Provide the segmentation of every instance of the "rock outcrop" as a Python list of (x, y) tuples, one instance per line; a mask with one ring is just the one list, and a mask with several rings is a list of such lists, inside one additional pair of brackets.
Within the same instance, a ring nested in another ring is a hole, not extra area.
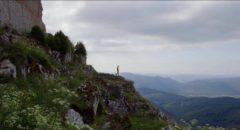
[[(141, 97), (135, 89), (132, 81), (127, 80), (120, 76), (110, 75), (111, 74), (96, 73), (94, 78), (91, 81), (81, 85), (78, 88), (78, 93), (80, 96), (80, 100), (84, 105), (84, 109), (81, 109), (82, 106), (74, 105), (79, 111), (80, 115), (82, 115), (84, 123), (90, 123), (94, 122), (94, 118), (101, 113), (105, 113), (107, 115), (108, 121), (103, 124), (102, 129), (114, 129), (118, 130), (123, 129), (131, 129), (132, 125), (128, 115), (137, 114), (142, 114), (144, 117), (157, 120), (159, 119), (163, 121), (169, 122), (170, 125), (175, 123), (168, 116), (145, 99)], [(168, 126), (172, 127), (173, 125)]]
[(13, 63), (12, 64), (10, 60), (6, 59), (0, 62), (0, 76), (4, 77), (15, 78), (16, 78), (16, 67)]
[(45, 30), (45, 26), (43, 22), (42, 21), (42, 12), (43, 8), (42, 7), (41, 0), (17, 0), (1, 0), (0, 3), (0, 25), (4, 26), (5, 25), (14, 29), (19, 32), (29, 32), (34, 25), (38, 25), (40, 27), (44, 30)]
[(72, 57), (71, 53), (66, 53), (63, 57), (63, 63), (68, 63), (72, 61)]
[(67, 118), (68, 122), (75, 126), (77, 128), (81, 130), (83, 129), (90, 130), (94, 130), (88, 125), (84, 124), (83, 119), (82, 121), (82, 116), (76, 111), (73, 109), (69, 109), (66, 115), (66, 120)]
[[(12, 93), (17, 95), (1, 96), (1, 94), (9, 93), (6, 89), (0, 89), (8, 92), (0, 93), (0, 99), (7, 97), (5, 101), (14, 101), (14, 105), (19, 106), (19, 108), (8, 111), (1, 112), (0, 116), (4, 115), (7, 119), (7, 114), (15, 113), (13, 121), (8, 121), (6, 125), (4, 120), (0, 120), (0, 128), (10, 128), (15, 129), (19, 127), (27, 129), (53, 129), (51, 128), (62, 130), (68, 129), (74, 125), (78, 130), (85, 129), (125, 130), (138, 129), (152, 129), (152, 125), (157, 124), (159, 129), (164, 128), (168, 130), (174, 129), (174, 121), (161, 111), (155, 107), (149, 102), (138, 94), (134, 87), (134, 83), (120, 76), (108, 74), (99, 73), (90, 65), (85, 64), (87, 60), (86, 53), (80, 53), (76, 56), (71, 52), (63, 54), (59, 51), (54, 51), (47, 47), (42, 45), (35, 39), (22, 34), (15, 33), (10, 29), (15, 29), (19, 32), (29, 32), (34, 25), (39, 25), (44, 31), (45, 27), (42, 21), (42, 9), (41, 0), (2, 0), (0, 3), (0, 25), (4, 25), (11, 28), (0, 34), (0, 83), (6, 79), (7, 88), (15, 88), (8, 90)], [(14, 100), (7, 100), (14, 96), (18, 97), (18, 90), (20, 98), (18, 102)], [(21, 79), (22, 83), (18, 82), (12, 83), (13, 78)], [(34, 114), (27, 112), (25, 113), (26, 110), (34, 110)], [(4, 106), (12, 108), (12, 104)], [(31, 106), (38, 106), (35, 108), (28, 108)], [(19, 116), (16, 120), (15, 116)], [(41, 127), (43, 123), (45, 127)], [(26, 102), (28, 104), (21, 104)], [(144, 124), (145, 128), (141, 125)]]
[(84, 125), (84, 123), (80, 114), (74, 110), (73, 109), (69, 109), (66, 115), (66, 119), (71, 123), (76, 126), (80, 128)]

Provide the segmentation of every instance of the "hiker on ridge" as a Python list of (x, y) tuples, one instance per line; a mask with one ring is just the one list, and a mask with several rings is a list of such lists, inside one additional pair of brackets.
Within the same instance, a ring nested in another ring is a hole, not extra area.
[(117, 76), (119, 76), (119, 64), (117, 67)]

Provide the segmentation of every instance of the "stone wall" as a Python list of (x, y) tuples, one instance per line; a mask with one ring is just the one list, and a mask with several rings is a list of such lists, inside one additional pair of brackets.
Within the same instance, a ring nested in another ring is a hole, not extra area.
[(9, 26), (15, 29), (20, 32), (28, 32), (31, 30), (32, 26), (36, 25), (40, 26), (43, 30), (45, 30), (45, 26), (43, 22), (42, 21), (42, 12), (43, 8), (42, 7), (41, 0), (0, 0), (0, 24)]

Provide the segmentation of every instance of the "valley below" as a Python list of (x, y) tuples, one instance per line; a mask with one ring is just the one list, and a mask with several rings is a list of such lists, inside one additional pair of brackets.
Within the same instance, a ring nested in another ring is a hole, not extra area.
[(170, 78), (156, 77), (147, 76), (134, 74), (124, 73), (123, 75), (128, 78), (134, 81), (137, 90), (142, 95), (149, 100), (154, 104), (163, 110), (176, 120), (180, 122), (185, 124), (189, 124), (197, 126), (201, 126), (208, 125), (216, 127), (222, 127), (228, 129), (240, 129), (240, 103), (239, 94), (240, 92), (238, 88), (240, 82), (239, 82), (238, 78), (230, 78), (198, 80), (187, 82), (181, 82), (174, 80)]

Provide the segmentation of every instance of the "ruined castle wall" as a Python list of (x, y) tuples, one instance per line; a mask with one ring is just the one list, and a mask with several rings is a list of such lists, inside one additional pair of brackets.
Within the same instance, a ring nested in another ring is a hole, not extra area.
[(0, 24), (9, 26), (15, 29), (20, 32), (28, 32), (31, 30), (32, 26), (36, 25), (40, 26), (43, 30), (45, 30), (45, 26), (43, 22), (42, 21), (42, 7), (41, 0), (0, 0)]

